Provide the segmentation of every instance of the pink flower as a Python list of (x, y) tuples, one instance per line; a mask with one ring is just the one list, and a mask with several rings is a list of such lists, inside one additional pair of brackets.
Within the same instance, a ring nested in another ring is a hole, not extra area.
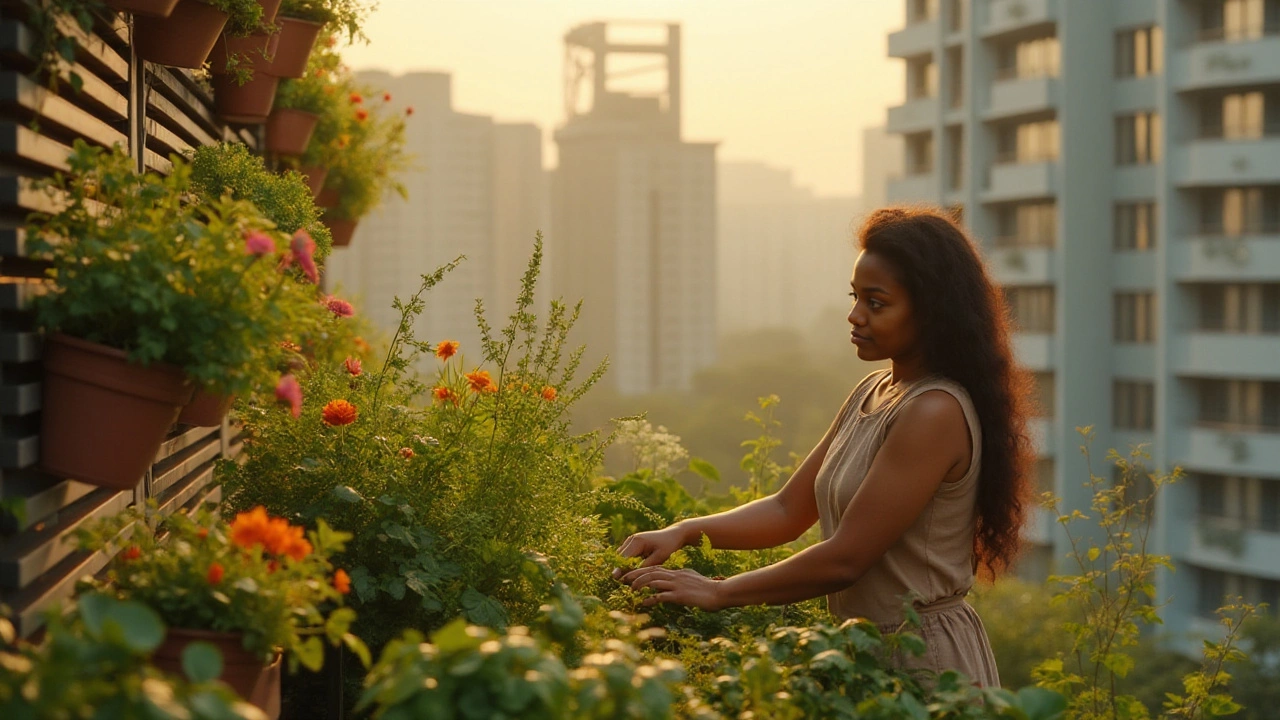
[(318, 284), (319, 279), (317, 267), (313, 257), (316, 247), (315, 243), (305, 229), (299, 229), (292, 237), (290, 248), (293, 260), (297, 261), (304, 273), (313, 284)]
[(277, 249), (274, 241), (271, 237), (260, 231), (254, 230), (247, 233), (245, 237), (245, 248), (247, 254), (262, 256), (275, 253)]
[(291, 374), (286, 374), (280, 378), (275, 391), (275, 395), (277, 400), (288, 403), (292, 414), (294, 418), (299, 417), (303, 399), (301, 388), (295, 377)]
[(360, 376), (362, 373), (362, 365), (360, 359), (348, 356), (344, 362), (344, 367), (349, 374), (353, 376)]
[(349, 302), (335, 296), (329, 295), (325, 301), (325, 306), (335, 315), (339, 317), (352, 317), (355, 313), (353, 306)]

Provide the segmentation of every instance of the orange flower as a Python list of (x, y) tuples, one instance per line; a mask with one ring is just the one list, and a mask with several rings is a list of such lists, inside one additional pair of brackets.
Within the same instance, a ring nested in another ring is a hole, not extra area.
[(336, 590), (342, 594), (348, 594), (351, 588), (349, 575), (342, 569), (340, 568), (335, 571), (333, 579), (333, 584)]
[(350, 102), (353, 104), (359, 104), (363, 102), (363, 97), (358, 93), (352, 92), (349, 97)]
[(214, 585), (219, 584), (223, 579), (225, 572), (224, 568), (217, 562), (213, 562), (208, 569), (206, 578), (209, 584)]
[(483, 370), (478, 370), (465, 374), (469, 386), (472, 391), (477, 393), (490, 392), (496, 392), (498, 388), (487, 371)]
[(414, 451), (408, 447), (403, 447), (398, 451), (402, 458), (408, 459), (412, 459), (415, 455)]
[(544, 386), (541, 391), (541, 397), (547, 401), (554, 401), (557, 396), (557, 392), (555, 388), (551, 386)]
[(388, 102), (392, 100), (392, 95), (388, 92), (384, 92), (383, 99), (384, 102)]
[(325, 41), (326, 47), (332, 48), (336, 46), (338, 39), (335, 34), (330, 34)]
[(368, 119), (369, 115), (368, 111), (362, 108), (356, 110), (355, 116), (356, 120), (360, 122), (364, 122)]
[(358, 411), (354, 405), (343, 399), (329, 401), (322, 409), (322, 421), (328, 426), (344, 426), (352, 423), (358, 418)]
[(436, 356), (443, 360), (447, 360), (457, 353), (460, 346), (459, 342), (450, 340), (446, 340), (438, 343), (435, 352)]
[(141, 550), (139, 546), (135, 544), (136, 545), (131, 545), (123, 551), (122, 556), (123, 559), (129, 561), (138, 559), (141, 555)]
[(198, 538), (202, 540), (207, 538), (209, 531), (207, 528), (200, 528), (197, 532)]
[(437, 387), (433, 389), (433, 394), (436, 401), (443, 402), (451, 402), (456, 406), (458, 403), (458, 396), (451, 388), (445, 387)]
[(243, 548), (248, 549), (265, 541), (270, 527), (270, 522), (264, 507), (258, 506), (247, 512), (238, 514), (232, 523), (230, 530), (230, 538), (233, 543)]
[(279, 568), (279, 564), (276, 560), (272, 560), (268, 562), (267, 570), (269, 574), (276, 572)]
[(414, 112), (414, 110), (412, 106), (408, 106), (410, 107), (406, 107), (405, 112), (406, 116), (412, 116)]
[(358, 336), (353, 339), (353, 342), (356, 347), (358, 352), (363, 355), (369, 353), (370, 349), (370, 344), (361, 337)]
[(289, 541), (283, 549), (283, 554), (288, 556), (296, 561), (301, 561), (313, 551), (313, 547), (308, 540), (302, 537), (303, 532), (303, 528), (290, 528), (297, 531), (290, 533)]

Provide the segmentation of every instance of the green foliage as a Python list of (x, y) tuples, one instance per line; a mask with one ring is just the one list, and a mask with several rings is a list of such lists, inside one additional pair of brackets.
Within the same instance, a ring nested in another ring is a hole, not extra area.
[(353, 42), (358, 38), (368, 43), (368, 39), (363, 32), (363, 25), (369, 13), (377, 7), (376, 3), (359, 0), (284, 0), (281, 5), (280, 15), (326, 24), (326, 32), (345, 32), (349, 42)]
[(0, 716), (10, 720), (32, 720), (48, 718), (118, 718), (122, 720), (260, 720), (265, 717), (259, 709), (238, 699), (224, 684), (209, 681), (208, 674), (189, 680), (164, 676), (145, 661), (164, 636), (164, 626), (154, 610), (135, 602), (124, 602), (93, 593), (80, 599), (78, 612), (65, 616), (56, 610), (47, 614), (45, 638), (38, 644), (15, 642), (13, 625), (0, 617)]
[(236, 36), (245, 36), (257, 31), (262, 27), (262, 7), (258, 0), (199, 0), (228, 14), (229, 18), (225, 30), (228, 34)]
[(32, 33), (32, 43), (28, 54), (37, 62), (30, 75), (38, 79), (46, 74), (45, 84), (51, 92), (57, 92), (63, 72), (73, 91), (79, 93), (83, 86), (83, 79), (75, 69), (77, 43), (72, 32), (92, 33), (96, 21), (109, 22), (117, 16), (100, 0), (44, 0), (21, 4), (26, 13), (26, 23)]
[(331, 151), (327, 153), (325, 188), (338, 194), (338, 205), (325, 211), (337, 218), (355, 220), (363, 217), (376, 208), (390, 191), (406, 199), (408, 194), (397, 176), (409, 167), (411, 157), (405, 153), (405, 117), (389, 105), (385, 94), (372, 87), (356, 83), (346, 70), (339, 70), (336, 95), (349, 99), (345, 107), (341, 105), (324, 107), (311, 143), (319, 145), (332, 137)]
[(313, 113), (321, 116), (330, 115), (335, 116), (341, 105), (350, 102), (347, 97), (339, 97), (334, 79), (341, 65), (341, 57), (326, 45), (315, 49), (309, 56), (305, 73), (302, 78), (282, 78), (278, 86), (274, 107), (280, 109), (293, 109)]
[(332, 248), (332, 235), (320, 219), (320, 213), (302, 176), (292, 172), (277, 175), (267, 170), (262, 158), (250, 152), (247, 147), (239, 143), (222, 143), (198, 147), (191, 156), (191, 187), (206, 203), (229, 193), (235, 199), (249, 201), (283, 233), (292, 234), (300, 229), (306, 230), (316, 242), (319, 257), (326, 257)]
[[(117, 555), (105, 580), (89, 582), (102, 595), (145, 605), (174, 628), (243, 633), (243, 648), (267, 660), (281, 647), (288, 651), (291, 667), (299, 663), (318, 671), (324, 659), (320, 632), (334, 645), (344, 644), (368, 658), (361, 642), (348, 632), (356, 613), (342, 606), (343, 596), (331, 579), (335, 572), (328, 557), (342, 550), (348, 534), (334, 531), (321, 520), (305, 540), (301, 528), (291, 528), (281, 519), (271, 523), (261, 511), (240, 516), (231, 526), (203, 512), (194, 520), (181, 513), (163, 516), (150, 507), (145, 512), (130, 510), (78, 530), (81, 549), (115, 552), (127, 532), (129, 545)], [(99, 616), (95, 603), (80, 603), (86, 621), (93, 629)]]
[(1052, 592), (1045, 584), (1028, 582), (1006, 576), (993, 584), (976, 586), (969, 600), (982, 619), (997, 663), (1002, 684), (1006, 687), (1023, 687), (1033, 683), (1032, 669), (1043, 660), (1064, 654), (1071, 648), (1073, 637), (1065, 628), (1067, 623), (1080, 621), (1073, 608), (1052, 601)]

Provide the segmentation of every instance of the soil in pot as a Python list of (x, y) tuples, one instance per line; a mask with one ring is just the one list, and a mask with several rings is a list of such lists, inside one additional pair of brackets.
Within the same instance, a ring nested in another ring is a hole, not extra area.
[(177, 423), (203, 427), (216, 427), (221, 425), (234, 400), (234, 396), (215, 394), (201, 388), (196, 390), (190, 402), (183, 407), (177, 419)]
[(165, 639), (152, 655), (152, 663), (158, 668), (168, 673), (183, 675), (181, 658), (184, 648), (192, 642), (201, 641), (214, 645), (222, 654), (223, 672), (218, 678), (229, 685), (240, 696), (263, 711), (272, 720), (280, 716), (282, 654), (277, 654), (270, 663), (243, 649), (241, 633), (228, 633), (178, 628), (168, 628)]
[(52, 334), (45, 342), (40, 468), (48, 473), (110, 488), (131, 489), (143, 478), (180, 410), (190, 398), (194, 388), (180, 368), (162, 365), (144, 367), (129, 362), (124, 351), (60, 334)]
[(229, 123), (252, 124), (265, 123), (271, 112), (277, 88), (280, 78), (261, 72), (256, 72), (253, 78), (243, 85), (238, 84), (235, 77), (230, 75), (215, 75), (211, 78), (214, 89), (215, 112), (220, 118)]
[(290, 108), (281, 108), (273, 111), (268, 120), (265, 133), (265, 146), (268, 151), (280, 155), (298, 156), (304, 153), (319, 119), (317, 114)]
[(265, 71), (278, 77), (299, 78), (305, 74), (307, 60), (323, 25), (301, 19), (281, 16), (277, 21), (281, 28), (280, 35), (280, 43), (274, 60)]
[(332, 243), (334, 247), (346, 247), (352, 242), (353, 236), (357, 226), (358, 221), (354, 220), (326, 217), (322, 217), (322, 221), (330, 231), (332, 236)]
[(106, 4), (113, 9), (123, 12), (130, 12), (136, 15), (143, 15), (160, 18), (169, 17), (179, 0), (106, 0)]
[(228, 14), (198, 0), (180, 0), (168, 17), (160, 18), (137, 15), (134, 21), (133, 43), (136, 53), (141, 59), (165, 65), (195, 69), (200, 68), (208, 57), (228, 20)]

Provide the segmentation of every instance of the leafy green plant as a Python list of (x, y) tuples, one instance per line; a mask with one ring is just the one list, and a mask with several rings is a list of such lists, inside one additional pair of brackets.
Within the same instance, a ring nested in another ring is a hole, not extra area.
[(243, 648), (269, 661), (281, 647), (287, 652), (290, 665), (317, 670), (323, 665), (322, 633), (333, 645), (344, 645), (368, 661), (366, 646), (347, 630), (355, 618), (355, 611), (341, 606), (350, 581), (344, 570), (334, 568), (329, 557), (341, 551), (349, 535), (333, 530), (321, 520), (309, 534), (279, 518), (270, 518), (262, 508), (238, 515), (230, 525), (203, 511), (195, 520), (179, 512), (165, 517), (151, 507), (143, 511), (131, 510), (93, 524), (78, 534), (82, 549), (115, 551), (126, 528), (131, 528), (126, 546), (115, 556), (114, 564), (104, 581), (90, 583), (96, 591), (115, 598), (142, 603), (156, 612), (168, 625), (185, 629), (243, 633)]
[(67, 616), (56, 610), (47, 614), (45, 636), (39, 644), (17, 641), (12, 624), (0, 617), (0, 715), (9, 720), (33, 720), (45, 718), (145, 718), (149, 720), (261, 720), (266, 717), (259, 709), (237, 698), (225, 685), (211, 681), (218, 674), (207, 670), (210, 660), (183, 664), (194, 671), (189, 679), (166, 677), (146, 662), (163, 638), (166, 630), (156, 612), (137, 602), (123, 602), (95, 593), (80, 598), (77, 611)]
[(91, 33), (97, 21), (109, 22), (117, 16), (100, 0), (46, 0), (42, 2), (22, 3), (18, 6), (26, 13), (26, 24), (31, 29), (33, 40), (29, 53), (36, 63), (30, 75), (37, 78), (46, 74), (45, 84), (52, 91), (57, 91), (64, 70), (69, 84), (77, 94), (83, 88), (83, 78), (74, 70), (77, 42), (73, 32)]
[(325, 24), (329, 32), (346, 32), (349, 42), (353, 42), (358, 38), (367, 42), (367, 38), (362, 29), (369, 13), (376, 8), (376, 4), (362, 0), (283, 0), (280, 9), (280, 15)]
[(261, 29), (262, 23), (262, 7), (258, 0), (198, 0), (204, 3), (229, 14), (225, 30), (227, 34), (235, 36), (246, 36)]
[(372, 88), (348, 81), (339, 83), (338, 88), (349, 87), (347, 106), (327, 107), (317, 128), (320, 136), (312, 141), (319, 143), (336, 134), (327, 164), (328, 171), (324, 188), (337, 194), (338, 204), (325, 212), (337, 218), (356, 220), (366, 215), (378, 206), (389, 191), (407, 199), (406, 190), (397, 175), (409, 167), (410, 158), (405, 152), (405, 116), (390, 107), (390, 96)]
[(320, 220), (320, 211), (315, 205), (310, 191), (302, 177), (293, 171), (280, 174), (269, 172), (261, 157), (253, 154), (241, 143), (222, 143), (198, 147), (191, 156), (191, 187), (206, 203), (228, 193), (234, 198), (250, 202), (283, 233), (291, 234), (303, 229), (315, 240), (318, 257), (326, 257), (332, 248), (332, 235)]

